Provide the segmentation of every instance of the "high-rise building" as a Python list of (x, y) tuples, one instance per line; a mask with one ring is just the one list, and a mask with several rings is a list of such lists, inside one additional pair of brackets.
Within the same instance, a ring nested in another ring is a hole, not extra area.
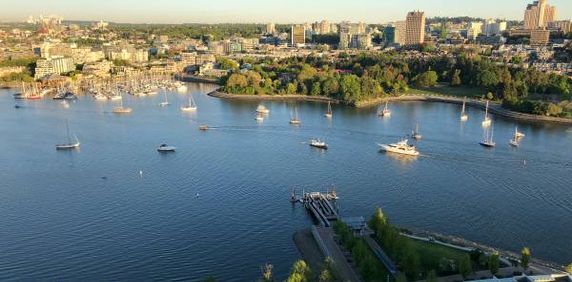
[(396, 27), (394, 26), (386, 26), (383, 31), (383, 40), (385, 43), (386, 44), (395, 44), (396, 42)]
[(315, 34), (327, 34), (331, 33), (331, 26), (329, 22), (325, 20), (320, 21), (322, 22), (315, 22), (313, 25), (313, 30)]
[(467, 30), (467, 38), (472, 40), (476, 39), (476, 38), (479, 34), (483, 33), (483, 23), (481, 22), (471, 22), (468, 27)]
[(490, 19), (485, 22), (485, 23), (483, 27), (483, 33), (487, 36), (501, 35), (507, 28), (507, 23), (504, 21), (499, 21)]
[(275, 34), (276, 32), (276, 28), (274, 23), (268, 23), (266, 26), (266, 34)]
[(524, 16), (524, 28), (531, 30), (546, 27), (548, 23), (553, 22), (556, 18), (556, 7), (548, 5), (545, 0), (537, 0), (527, 6)]
[(291, 42), (290, 42), (292, 46), (302, 45), (305, 44), (306, 36), (306, 29), (304, 25), (295, 25), (291, 26)]
[(338, 49), (346, 49), (350, 48), (357, 49), (367, 49), (371, 47), (371, 34), (366, 31), (366, 24), (361, 22), (358, 23), (342, 22), (339, 27), (340, 40), (338, 45)]
[(554, 30), (558, 30), (566, 34), (572, 32), (572, 21), (570, 20), (563, 20), (559, 21), (554, 21), (549, 24), (549, 28)]
[(396, 39), (395, 43), (402, 45), (404, 45), (405, 44), (406, 32), (407, 31), (406, 24), (407, 26), (406, 21), (398, 21), (395, 23), (396, 29), (396, 34), (395, 39)]
[(412, 12), (409, 12), (406, 19), (406, 25), (405, 46), (411, 46), (419, 45), (424, 43), (425, 35), (425, 16), (424, 12), (416, 11)]

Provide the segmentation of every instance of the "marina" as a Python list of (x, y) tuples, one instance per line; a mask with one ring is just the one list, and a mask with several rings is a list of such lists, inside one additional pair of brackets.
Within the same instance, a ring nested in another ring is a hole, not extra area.
[[(24, 275), (34, 281), (45, 276), (77, 281), (97, 274), (101, 279), (111, 280), (118, 277), (103, 271), (110, 268), (121, 270), (124, 276), (157, 274), (167, 279), (184, 277), (192, 269), (206, 274), (217, 271), (221, 280), (247, 280), (258, 275), (259, 266), (271, 261), (277, 273), (287, 273), (298, 254), (292, 242), (292, 233), (311, 224), (306, 207), (298, 204), (292, 206), (285, 198), (291, 187), (311, 192), (327, 183), (334, 183), (342, 199), (333, 210), (349, 216), (369, 215), (376, 206), (383, 206), (396, 224), (461, 236), (473, 241), (519, 252), (524, 243), (536, 251), (534, 256), (562, 263), (568, 263), (568, 252), (549, 243), (555, 241), (570, 245), (572, 192), (568, 188), (572, 139), (567, 126), (533, 124), (494, 117), (494, 136), (498, 143), (494, 150), (481, 149), (483, 111), (468, 107), (466, 111), (471, 118), (464, 123), (459, 120), (461, 105), (412, 102), (391, 102), (392, 119), (378, 119), (376, 108), (362, 109), (335, 107), (335, 120), (324, 119), (325, 103), (298, 103), (296, 108), (305, 126), (289, 126), (293, 104), (280, 101), (267, 101), (264, 106), (271, 112), (259, 125), (254, 119), (258, 101), (227, 101), (207, 96), (214, 86), (190, 83), (185, 93), (167, 89), (170, 107), (162, 108), (157, 106), (164, 98), (161, 94), (142, 96), (123, 94), (124, 106), (133, 109), (130, 115), (114, 115), (112, 110), (121, 101), (99, 100), (82, 94), (66, 108), (49, 98), (16, 101), (21, 108), (14, 108), (13, 92), (1, 90), (0, 100), (6, 109), (0, 113), (3, 137), (0, 144), (18, 148), (6, 152), (3, 159), (11, 164), (0, 168), (0, 176), (3, 180), (0, 223), (9, 231), (0, 243), (5, 256), (0, 257), (0, 264), (8, 270), (0, 274), (2, 280)], [(423, 156), (404, 159), (396, 154), (378, 154), (376, 143), (390, 144), (409, 133), (419, 120), (424, 140), (417, 145)], [(52, 145), (65, 141), (64, 120), (69, 120), (71, 133), (81, 137), (81, 151), (57, 152)], [(318, 136), (326, 138), (331, 150), (325, 153), (309, 148), (309, 140)], [(319, 200), (311, 200), (319, 217), (332, 218), (333, 211)], [(178, 147), (175, 154), (157, 154), (157, 146), (165, 140)], [(515, 135), (515, 125), (524, 135), (517, 151), (506, 143)], [(183, 113), (179, 108), (189, 104), (189, 94), (201, 108), (194, 113)], [(148, 265), (145, 270), (133, 270), (124, 260), (136, 258)], [(228, 268), (220, 272), (219, 261), (227, 261)], [(213, 248), (225, 249), (224, 253), (212, 252)], [(42, 243), (30, 240), (41, 235)], [(203, 133), (196, 129), (202, 126), (209, 131)], [(84, 236), (69, 236), (80, 231)], [(269, 231), (281, 228), (280, 234)], [(248, 257), (265, 257), (248, 261)], [(167, 260), (171, 268), (163, 268)], [(507, 226), (517, 220), (519, 225)], [(30, 264), (32, 252), (36, 259)], [(75, 261), (67, 259), (73, 253)]]

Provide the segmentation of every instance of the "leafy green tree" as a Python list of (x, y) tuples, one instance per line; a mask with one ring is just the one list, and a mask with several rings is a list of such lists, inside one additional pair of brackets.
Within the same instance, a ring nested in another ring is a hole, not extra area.
[(488, 92), (486, 95), (486, 99), (489, 100), (495, 99), (494, 98), (494, 96), (492, 92)]
[(437, 282), (437, 276), (434, 270), (430, 270), (428, 273), (427, 277), (426, 278), (426, 282)]
[(286, 93), (289, 94), (295, 94), (297, 90), (297, 88), (295, 84), (293, 83), (288, 83), (286, 87)]
[(311, 271), (309, 267), (304, 260), (297, 260), (294, 264), (291, 271), (290, 275), (287, 279), (286, 281), (289, 282), (304, 282), (311, 281)]
[(521, 265), (525, 270), (528, 269), (531, 258), (531, 253), (529, 248), (528, 247), (524, 247), (521, 252), (521, 261), (520, 263)]
[(415, 77), (415, 82), (417, 86), (424, 87), (433, 87), (437, 84), (438, 76), (436, 72), (434, 71), (427, 71)]
[(326, 282), (335, 281), (336, 279), (334, 273), (335, 273), (334, 268), (334, 262), (332, 258), (331, 257), (327, 257), (324, 262), (319, 276), (319, 281), (322, 282)]
[(572, 274), (572, 263), (571, 262), (568, 266), (567, 265), (565, 269), (571, 276)]
[(551, 116), (558, 116), (562, 113), (563, 109), (560, 106), (553, 103), (549, 103), (547, 107), (546, 114), (546, 115)]
[(491, 71), (487, 70), (483, 70), (479, 75), (479, 85), (489, 88), (497, 85), (498, 83), (498, 79), (496, 75), (496, 74)]
[(401, 273), (397, 276), (395, 281), (398, 282), (407, 282), (407, 277), (402, 273)]
[(312, 87), (310, 95), (313, 96), (317, 96), (321, 95), (322, 92), (321, 91), (320, 83), (318, 82), (314, 82), (312, 85)]
[(498, 253), (494, 253), (489, 256), (489, 260), (488, 263), (489, 269), (493, 275), (496, 275), (498, 272), (500, 265), (499, 255)]
[(361, 88), (360, 81), (358, 76), (351, 74), (353, 75), (344, 75), (340, 82), (340, 89), (341, 95), (343, 100), (351, 102), (359, 101), (361, 94)]
[(466, 255), (460, 260), (459, 265), (459, 271), (461, 275), (465, 278), (470, 274), (473, 272), (473, 271), (470, 258), (469, 255)]
[(221, 69), (228, 70), (237, 70), (239, 67), (239, 63), (231, 59), (224, 57), (217, 57), (216, 60), (219, 65)]
[(458, 86), (462, 84), (461, 77), (460, 79), (461, 70), (457, 69), (455, 69), (451, 78), (451, 86)]

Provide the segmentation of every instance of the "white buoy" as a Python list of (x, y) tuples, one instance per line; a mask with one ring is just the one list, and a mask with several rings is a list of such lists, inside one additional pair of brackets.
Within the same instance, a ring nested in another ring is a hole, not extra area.
[(139, 172), (141, 179), (143, 176), (143, 172), (141, 169)]

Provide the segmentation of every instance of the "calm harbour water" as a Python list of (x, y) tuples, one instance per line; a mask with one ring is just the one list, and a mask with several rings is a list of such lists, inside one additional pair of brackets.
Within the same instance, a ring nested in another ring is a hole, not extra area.
[[(134, 109), (130, 115), (118, 116), (110, 112), (116, 102), (99, 102), (83, 96), (68, 108), (53, 100), (14, 101), (9, 90), (0, 90), (0, 175), (0, 280), (197, 280), (213, 275), (222, 281), (252, 281), (259, 277), (261, 265), (273, 263), (278, 278), (284, 278), (294, 260), (299, 257), (291, 236), (295, 231), (309, 226), (311, 221), (303, 209), (288, 202), (290, 189), (323, 190), (334, 184), (340, 197), (339, 205), (344, 216), (368, 216), (380, 205), (395, 224), (453, 235), (504, 249), (517, 251), (528, 245), (535, 256), (562, 263), (572, 262), (572, 129), (565, 126), (532, 124), (493, 117), (496, 149), (480, 148), (482, 111), (469, 109), (469, 121), (463, 124), (458, 119), (460, 106), (447, 104), (410, 102), (390, 105), (394, 114), (387, 120), (375, 116), (376, 108), (357, 110), (334, 105), (334, 118), (330, 121), (324, 118), (325, 104), (297, 103), (301, 127), (290, 126), (288, 122), (294, 103), (264, 102), (271, 112), (262, 124), (256, 124), (254, 111), (258, 103), (224, 101), (206, 95), (214, 86), (190, 83), (188, 93), (193, 93), (199, 108), (195, 114), (183, 113), (178, 109), (188, 99), (185, 94), (169, 93), (170, 107), (157, 107), (163, 95), (140, 98), (125, 96), (125, 105)], [(393, 142), (410, 131), (418, 121), (424, 138), (417, 145), (423, 156), (413, 160), (379, 153), (376, 143)], [(54, 145), (65, 141), (65, 119), (82, 143), (80, 151), (55, 151)], [(508, 142), (516, 124), (526, 135), (519, 149), (509, 148)], [(325, 138), (331, 147), (326, 153), (310, 148), (307, 142), (313, 137)], [(177, 146), (178, 152), (160, 155), (155, 149), (161, 142)], [(213, 128), (205, 133), (196, 128), (204, 122)], [(15, 102), (24, 108), (14, 109)]]

